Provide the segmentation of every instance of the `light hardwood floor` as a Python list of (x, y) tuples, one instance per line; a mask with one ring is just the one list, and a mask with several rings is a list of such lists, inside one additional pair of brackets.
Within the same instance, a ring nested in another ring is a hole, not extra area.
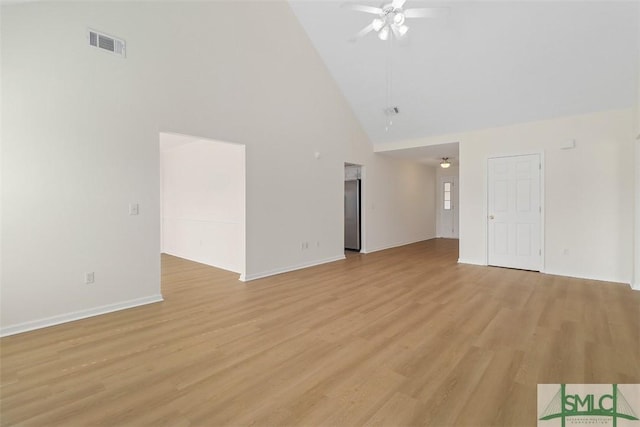
[(352, 254), (342, 261), (242, 284), (234, 274), (169, 256), (162, 256), (164, 302), (1, 339), (1, 425), (48, 426), (116, 425), (121, 426), (222, 426), (227, 425), (304, 426), (407, 425), (531, 426), (536, 424), (536, 383), (640, 383), (640, 294), (625, 285), (567, 278), (522, 271), (457, 264), (457, 241), (436, 239), (368, 255)]

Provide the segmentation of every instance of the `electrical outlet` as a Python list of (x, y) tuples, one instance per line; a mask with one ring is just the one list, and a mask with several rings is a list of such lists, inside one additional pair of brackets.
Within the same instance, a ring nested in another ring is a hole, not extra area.
[(94, 272), (88, 272), (86, 273), (85, 274), (85, 284), (93, 284), (95, 281), (95, 277)]
[(130, 204), (129, 205), (129, 215), (135, 216), (133, 215), (139, 215), (139, 205), (136, 203), (132, 203)]

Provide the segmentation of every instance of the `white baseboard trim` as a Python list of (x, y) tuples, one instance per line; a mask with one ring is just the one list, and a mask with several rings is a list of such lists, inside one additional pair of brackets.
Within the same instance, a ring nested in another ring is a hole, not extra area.
[(460, 264), (466, 264), (483, 266), (487, 266), (487, 264), (482, 262), (479, 262), (474, 260), (464, 259), (459, 258), (457, 262)]
[(232, 268), (227, 265), (222, 265), (210, 262), (207, 260), (199, 259), (192, 257), (185, 256), (182, 254), (172, 252), (162, 251), (162, 253), (183, 259), (201, 264), (209, 266), (220, 269), (234, 273), (241, 274), (239, 270)]
[(415, 240), (405, 242), (401, 242), (383, 246), (377, 247), (372, 248), (374, 249), (367, 249), (366, 252), (362, 251), (362, 253), (371, 253), (385, 250), (403, 246), (412, 244), (424, 241), (435, 239), (437, 237), (426, 237), (428, 238), (423, 238)]
[(275, 269), (264, 272), (251, 274), (241, 275), (239, 280), (245, 282), (275, 275), (293, 271), (302, 269), (314, 266), (337, 261), (346, 259), (344, 255), (337, 256), (319, 260), (317, 260), (295, 265)]
[(630, 285), (633, 290), (640, 291), (640, 282), (631, 282)]
[(4, 337), (34, 330), (91, 317), (140, 306), (163, 301), (162, 294), (145, 297), (97, 307), (90, 309), (82, 310), (32, 321), (25, 322), (15, 325), (0, 328), (0, 337)]
[[(631, 282), (619, 279), (620, 278), (596, 277), (587, 276), (582, 274), (562, 272), (557, 272), (546, 270), (541, 270), (540, 273), (543, 274), (574, 278), (597, 281), (616, 283), (622, 283), (629, 284), (632, 289), (636, 290), (640, 290), (640, 284), (635, 285)], [(482, 266), (489, 266), (485, 263), (479, 262), (474, 260), (464, 259), (458, 259), (458, 264), (466, 264)]]
[(551, 270), (545, 270), (544, 274), (561, 276), (566, 277), (582, 279), (596, 281), (608, 282), (613, 283), (624, 283), (628, 285), (633, 288), (630, 280), (617, 277), (594, 276), (590, 276), (579, 273), (571, 272), (559, 272)]

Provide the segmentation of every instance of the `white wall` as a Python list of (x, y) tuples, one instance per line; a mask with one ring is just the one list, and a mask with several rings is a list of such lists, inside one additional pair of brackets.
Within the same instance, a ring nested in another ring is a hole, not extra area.
[[(2, 128), (3, 126), (4, 112), (3, 114), (4, 104), (1, 100), (3, 99), (3, 89), (4, 84), (0, 84), (0, 191), (1, 193), (3, 186), (2, 182), (4, 174), (3, 171), (4, 164), (3, 153), (4, 149)], [(3, 220), (2, 218), (3, 214), (3, 209), (2, 204), (4, 200), (0, 192), (0, 307), (2, 307), (2, 293), (1, 289), (2, 285), (3, 270), (2, 267), (3, 261), (2, 250), (4, 245), (2, 244), (3, 240), (3, 226), (2, 228)], [(3, 72), (0, 56), (0, 83), (3, 82)], [(2, 21), (2, 9), (0, 6), (0, 26)], [(1, 32), (1, 27), (0, 30), (0, 50), (2, 49)]]
[[(132, 72), (137, 54), (129, 62), (85, 47), (84, 31), (87, 25), (101, 23), (82, 13), (83, 6), (74, 2), (61, 6), (32, 4), (2, 6), (2, 133), (3, 153), (2, 280), (1, 333), (5, 334), (124, 307), (160, 300), (158, 185), (157, 125), (146, 112), (151, 87), (141, 75)], [(85, 272), (95, 272), (95, 285), (84, 285)], [(139, 203), (139, 216), (129, 216), (129, 203)]]
[(638, 7), (638, 36), (636, 39), (636, 43), (638, 50), (638, 57), (636, 77), (636, 94), (635, 117), (635, 134), (636, 140), (635, 147), (636, 155), (635, 168), (636, 172), (635, 193), (635, 198), (634, 225), (635, 231), (634, 236), (634, 264), (633, 287), (635, 289), (640, 290), (640, 7)]
[(635, 196), (634, 227), (635, 231), (634, 236), (635, 247), (634, 248), (634, 280), (633, 285), (634, 289), (640, 290), (640, 7), (638, 7), (637, 21), (638, 33), (636, 41), (638, 52), (636, 87), (635, 122), (635, 135), (636, 139), (635, 146)]
[[(637, 138), (635, 144), (635, 209), (634, 213), (635, 223), (635, 232), (634, 271), (634, 277), (633, 288), (640, 291), (640, 138)], [(637, 120), (639, 124), (637, 129), (640, 129), (640, 119)], [(639, 100), (639, 106), (640, 104), (640, 98)]]
[(365, 183), (366, 246), (362, 252), (371, 252), (415, 242), (435, 238), (435, 207), (436, 175), (434, 167), (378, 154), (371, 158), (365, 171)]
[[(182, 145), (183, 136), (163, 133), (160, 135), (161, 157), (161, 248), (162, 252), (231, 271), (244, 275), (245, 241), (244, 231), (245, 213), (245, 147), (241, 145), (201, 139)], [(163, 145), (171, 147), (163, 150)]]
[(368, 253), (429, 239), (435, 238), (435, 207), (436, 175), (434, 167), (373, 152), (369, 143), (359, 139), (352, 139), (353, 143), (346, 147), (345, 162), (362, 166), (362, 179), (361, 183), (362, 195), (362, 253)]
[[(527, 123), (517, 125), (401, 142), (395, 148), (445, 143), (459, 141), (460, 148), (460, 261), (467, 263), (486, 264), (486, 170), (487, 158), (492, 156), (544, 152), (545, 204), (544, 264), (546, 273), (630, 283), (633, 269), (633, 199), (633, 160), (633, 110), (627, 109)], [(577, 144), (574, 150), (560, 150), (561, 145), (574, 138)]]
[[(431, 172), (373, 156), (369, 141), (286, 2), (224, 2), (225, 14), (243, 19), (219, 20), (221, 2), (46, 2), (3, 5), (1, 18), (3, 142), (1, 335), (160, 299), (160, 197), (158, 132), (172, 132), (246, 145), (246, 279), (343, 258), (343, 178), (345, 161), (364, 165), (368, 178), (364, 191), (378, 207), (365, 231), (374, 249), (428, 237), (433, 232), (418, 227), (411, 216), (428, 209), (409, 196), (403, 180), (412, 176), (428, 179)], [(127, 40), (126, 60), (88, 47), (85, 33), (88, 26)], [(395, 211), (384, 207), (402, 197), (406, 209)], [(95, 271), (96, 284), (83, 285), (84, 272)], [(128, 216), (128, 204), (140, 204), (139, 216)], [(319, 242), (301, 251), (302, 241)], [(396, 174), (401, 194), (394, 194)]]
[[(2, 333), (69, 319), (69, 313), (91, 314), (111, 305), (159, 297), (159, 130), (246, 144), (247, 188), (247, 277), (342, 257), (343, 174), (344, 150), (354, 140), (368, 141), (286, 3), (225, 2), (226, 13), (242, 20), (219, 20), (220, 3), (194, 2), (184, 3), (80, 2), (2, 5), (3, 151), (3, 211)], [(126, 60), (88, 47), (84, 34), (88, 26), (126, 39)], [(301, 253), (299, 241), (318, 239), (322, 245)], [(83, 285), (84, 271), (95, 271), (96, 283), (92, 286)], [(140, 203), (140, 216), (128, 216), (128, 203)], [(317, 161), (312, 154), (317, 150), (323, 154)]]
[[(486, 225), (486, 179), (477, 179), (486, 176), (486, 158), (495, 155), (525, 152), (544, 152), (544, 208), (545, 224), (544, 247), (544, 270), (548, 273), (630, 283), (632, 271), (631, 255), (633, 238), (631, 232), (633, 207), (631, 121), (630, 110), (557, 119), (473, 133), (461, 146), (461, 190), (464, 203), (461, 219), (461, 231), (464, 236), (475, 236), (471, 240), (467, 239), (461, 246), (461, 260), (486, 261), (485, 229)], [(560, 146), (569, 139), (576, 139), (576, 149), (561, 151)], [(472, 245), (481, 241), (483, 246)]]

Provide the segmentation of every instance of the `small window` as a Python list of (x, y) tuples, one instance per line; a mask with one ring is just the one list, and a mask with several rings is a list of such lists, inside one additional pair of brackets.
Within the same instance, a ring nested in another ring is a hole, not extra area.
[(451, 183), (449, 182), (445, 182), (443, 188), (443, 206), (444, 210), (450, 210), (452, 209), (451, 200)]

